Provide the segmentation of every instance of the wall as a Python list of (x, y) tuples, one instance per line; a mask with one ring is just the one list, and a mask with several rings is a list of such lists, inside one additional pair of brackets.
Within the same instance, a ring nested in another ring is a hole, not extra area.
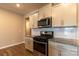
[(23, 42), (23, 20), (22, 16), (12, 12), (2, 9), (0, 9), (0, 48), (5, 47), (9, 45), (15, 44)]
[(73, 27), (69, 27), (71, 28), (48, 28), (36, 29), (32, 29), (32, 36), (35, 36), (40, 35), (40, 31), (54, 31), (54, 38), (61, 38), (72, 39), (76, 39), (76, 34), (77, 28)]

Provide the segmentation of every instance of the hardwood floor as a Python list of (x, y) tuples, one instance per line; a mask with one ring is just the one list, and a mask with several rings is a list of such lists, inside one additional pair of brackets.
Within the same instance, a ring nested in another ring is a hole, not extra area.
[(0, 51), (0, 56), (32, 56), (32, 52), (29, 51), (25, 49), (24, 44), (20, 44), (20, 45), (13, 46), (8, 48), (2, 49)]

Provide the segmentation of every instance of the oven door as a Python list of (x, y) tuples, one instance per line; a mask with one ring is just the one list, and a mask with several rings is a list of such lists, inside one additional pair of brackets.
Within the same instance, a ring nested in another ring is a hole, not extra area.
[[(48, 54), (48, 50), (47, 47), (48, 49), (47, 44), (48, 43), (36, 41), (34, 39), (33, 46), (34, 52), (35, 54), (40, 55), (47, 55)], [(39, 54), (37, 54), (37, 53), (38, 53)]]

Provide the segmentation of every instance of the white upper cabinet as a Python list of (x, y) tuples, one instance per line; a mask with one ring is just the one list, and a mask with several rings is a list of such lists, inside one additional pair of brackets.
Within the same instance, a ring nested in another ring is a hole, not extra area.
[(39, 18), (40, 19), (45, 17), (44, 14), (44, 8), (40, 8), (39, 11), (39, 16), (38, 14)]
[(77, 16), (77, 12), (76, 14), (77, 10), (77, 7), (76, 9), (77, 5), (75, 4), (65, 4), (63, 5), (64, 9), (63, 7), (64, 14), (63, 14), (64, 26), (77, 26), (77, 18), (76, 20)]
[(63, 26), (77, 26), (77, 18), (76, 20), (77, 16), (77, 12), (76, 14), (77, 10), (77, 6), (74, 2), (73, 4), (69, 3), (70, 4), (66, 3), (67, 4), (59, 4), (55, 6), (52, 6), (52, 19), (53, 17), (52, 23), (53, 21), (52, 26), (58, 26), (56, 27)]
[(43, 18), (52, 16), (52, 7), (51, 6), (53, 5), (50, 4), (48, 4), (39, 9), (39, 19), (42, 19)]
[(56, 26), (57, 27), (62, 26), (61, 21), (62, 21), (63, 11), (62, 7), (63, 9), (63, 7), (59, 5), (55, 6), (53, 6), (52, 9), (52, 26)]
[(30, 20), (30, 27), (33, 28), (37, 28), (38, 26), (37, 25), (38, 17), (38, 13), (35, 13), (29, 16)]
[(77, 5), (77, 15), (78, 19), (77, 17), (78, 21), (77, 23), (78, 25), (79, 28), (79, 2)]

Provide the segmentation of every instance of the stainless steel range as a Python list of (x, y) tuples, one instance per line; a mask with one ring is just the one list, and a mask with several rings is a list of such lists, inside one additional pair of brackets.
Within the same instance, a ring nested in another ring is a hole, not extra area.
[(40, 34), (40, 36), (37, 36), (33, 37), (33, 51), (34, 49), (33, 53), (35, 56), (39, 56), (37, 55), (42, 56), (47, 56), (48, 54), (48, 39), (53, 38), (53, 32), (51, 31), (41, 31)]

